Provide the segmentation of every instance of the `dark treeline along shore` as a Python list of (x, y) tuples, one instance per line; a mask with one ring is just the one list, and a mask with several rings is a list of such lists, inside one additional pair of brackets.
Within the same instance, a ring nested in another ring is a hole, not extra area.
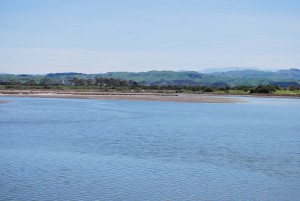
[(126, 92), (140, 92), (181, 93), (201, 93), (224, 94), (262, 94), (300, 96), (300, 70), (296, 69), (289, 70), (283, 70), (276, 72), (267, 72), (255, 70), (246, 70), (204, 74), (196, 72), (151, 71), (138, 73), (122, 72), (116, 72), (100, 74), (64, 73), (53, 73), (45, 75), (31, 75), (23, 74), (19, 75), (5, 74), (0, 74), (0, 90), (32, 90), (36, 89), (43, 90), (68, 90), (91, 91)]

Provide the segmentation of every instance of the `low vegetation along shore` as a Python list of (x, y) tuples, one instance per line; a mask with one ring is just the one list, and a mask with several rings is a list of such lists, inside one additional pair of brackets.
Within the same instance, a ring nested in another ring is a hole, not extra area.
[(300, 97), (300, 88), (294, 86), (282, 87), (274, 85), (243, 86), (245, 85), (232, 87), (228, 86), (221, 87), (211, 86), (205, 86), (201, 85), (193, 86), (179, 85), (173, 86), (169, 85), (165, 86), (155, 85), (148, 86), (140, 85), (135, 82), (131, 81), (127, 81), (110, 78), (111, 79), (106, 78), (99, 81), (101, 82), (87, 83), (84, 79), (69, 85), (60, 85), (56, 83), (41, 82), (37, 84), (33, 82), (21, 83), (17, 83), (9, 82), (5, 85), (0, 85), (1, 93), (9, 93), (15, 91), (28, 91), (33, 90), (44, 91), (48, 91), (75, 92), (104, 92), (133, 93), (173, 93), (180, 94), (184, 93), (201, 94), (229, 95), (249, 95), (272, 96), (289, 96)]
[(294, 85), (289, 85), (285, 87), (281, 87), (276, 85), (268, 85), (248, 86), (242, 85), (231, 87), (226, 85), (222, 86), (196, 85), (191, 86), (187, 85), (147, 85), (130, 80), (126, 80), (111, 78), (96, 77), (92, 79), (86, 79), (74, 77), (60, 81), (56, 81), (48, 77), (46, 77), (37, 82), (34, 80), (20, 81), (13, 80), (1, 82), (0, 86), (0, 94), (4, 95), (19, 96), (44, 97), (77, 98), (87, 98), (111, 100), (139, 100), (162, 101), (187, 102), (234, 102), (239, 101), (230, 97), (220, 96), (221, 95), (230, 95), (275, 96), (296, 97), (300, 97), (300, 88)]

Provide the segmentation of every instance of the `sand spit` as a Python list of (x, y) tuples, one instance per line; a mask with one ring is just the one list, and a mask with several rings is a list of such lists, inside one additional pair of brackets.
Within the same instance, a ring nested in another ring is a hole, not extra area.
[(146, 101), (154, 101), (177, 102), (183, 102), (206, 103), (225, 103), (244, 102), (236, 98), (230, 98), (226, 97), (197, 94), (188, 94), (166, 93), (135, 93), (103, 92), (86, 92), (64, 91), (46, 91), (38, 90), (40, 91), (28, 90), (0, 90), (0, 95), (8, 96), (29, 97), (34, 97), (57, 98), (82, 98), (87, 99), (110, 100), (123, 100)]

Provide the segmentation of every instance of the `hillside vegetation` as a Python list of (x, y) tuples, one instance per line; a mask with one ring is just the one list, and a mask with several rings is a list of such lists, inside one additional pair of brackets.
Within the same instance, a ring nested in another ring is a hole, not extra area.
[(193, 71), (173, 72), (175, 71), (158, 71), (140, 72), (136, 73), (132, 72), (111, 72), (100, 74), (65, 73), (52, 73), (45, 75), (32, 75), (22, 74), (18, 75), (6, 74), (0, 74), (0, 85), (16, 85), (20, 84), (37, 85), (42, 85), (46, 82), (50, 85), (67, 85), (65, 86), (74, 85), (74, 79), (79, 79), (87, 80), (87, 83), (80, 83), (83, 85), (89, 85), (89, 82), (94, 82), (94, 78), (111, 78), (135, 82), (141, 86), (201, 86), (224, 87), (249, 86), (268, 85), (274, 85), (285, 88), (290, 87), (300, 87), (300, 70), (296, 69), (290, 69), (288, 70), (282, 70), (275, 72), (271, 72), (255, 70), (247, 70), (237, 71), (221, 72), (205, 74)]

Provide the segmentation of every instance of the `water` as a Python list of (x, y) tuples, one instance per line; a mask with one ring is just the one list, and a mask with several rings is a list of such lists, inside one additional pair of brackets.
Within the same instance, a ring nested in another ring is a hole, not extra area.
[(108, 101), (72, 99), (22, 98), (1, 97), (2, 100), (11, 100), (8, 104), (0, 104), (0, 200), (300, 200), (300, 99), (265, 98), (242, 98), (249, 102), (230, 104), (184, 103), (129, 101)]

